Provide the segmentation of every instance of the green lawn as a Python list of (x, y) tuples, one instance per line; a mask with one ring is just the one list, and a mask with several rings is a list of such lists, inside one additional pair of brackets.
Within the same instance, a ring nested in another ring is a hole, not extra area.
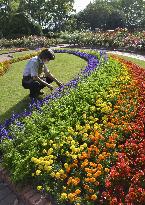
[[(13, 111), (17, 113), (21, 112), (22, 111), (26, 108), (30, 101), (29, 96), (29, 90), (24, 89), (21, 85), (21, 82), (23, 70), (27, 62), (28, 61), (23, 61), (12, 64), (10, 69), (7, 71), (8, 72), (1, 77), (0, 78), (0, 122), (3, 122), (5, 119), (10, 117)], [(64, 83), (68, 82), (70, 80), (83, 68), (87, 65), (86, 61), (76, 56), (68, 54), (56, 54), (56, 58), (55, 61), (50, 61), (48, 65), (51, 72), (51, 73)], [(48, 95), (51, 91), (47, 88), (44, 88), (45, 95)], [(56, 87), (56, 83), (52, 84)]]

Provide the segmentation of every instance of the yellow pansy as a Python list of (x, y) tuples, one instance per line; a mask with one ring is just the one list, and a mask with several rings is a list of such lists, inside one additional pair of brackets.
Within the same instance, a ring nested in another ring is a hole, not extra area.
[(36, 174), (37, 176), (41, 174), (41, 170), (36, 170)]
[(42, 190), (42, 186), (37, 186), (37, 190), (40, 191)]
[(66, 193), (62, 193), (61, 195), (61, 199), (67, 199), (67, 194)]

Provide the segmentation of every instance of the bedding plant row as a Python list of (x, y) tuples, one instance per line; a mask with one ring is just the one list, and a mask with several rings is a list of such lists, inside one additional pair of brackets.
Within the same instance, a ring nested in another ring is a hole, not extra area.
[(87, 205), (100, 204), (120, 205), (127, 204), (139, 205), (145, 203), (144, 159), (145, 127), (145, 104), (144, 100), (145, 96), (144, 82), (145, 76), (145, 72), (142, 68), (123, 60), (111, 56), (107, 61), (102, 57), (98, 63), (96, 58), (86, 54), (86, 57), (91, 58), (91, 63), (85, 68), (86, 72), (82, 71), (80, 76), (66, 86), (56, 91), (55, 95), (50, 96), (42, 102), (35, 102), (32, 104), (33, 110), (26, 117), (16, 118), (10, 124), (8, 134), (1, 132), (2, 140), (1, 148), (3, 153), (3, 164), (11, 173), (12, 179), (16, 182), (26, 182), (31, 181), (34, 186), (43, 193), (50, 193), (54, 198), (57, 204)]
[(5, 60), (4, 62), (0, 62), (0, 77), (6, 73), (10, 67), (11, 64), (14, 63), (24, 60), (26, 60), (37, 55), (37, 52), (34, 52), (30, 54), (26, 54), (19, 57), (14, 58), (9, 60)]
[(138, 31), (130, 32), (125, 28), (118, 28), (114, 30), (103, 31), (95, 32), (87, 32), (83, 31), (81, 32), (77, 31), (70, 33), (66, 32), (62, 32), (60, 36), (63, 40), (64, 38), (64, 43), (68, 43), (74, 45), (76, 44), (80, 46), (87, 46), (101, 48), (99, 47), (104, 47), (110, 49), (122, 49), (126, 51), (131, 51), (144, 52), (145, 50), (145, 31), (140, 32)]

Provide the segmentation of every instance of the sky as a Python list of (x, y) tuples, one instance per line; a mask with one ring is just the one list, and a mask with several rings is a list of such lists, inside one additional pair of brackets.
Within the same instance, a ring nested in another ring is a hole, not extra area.
[(85, 9), (86, 6), (91, 2), (93, 1), (91, 0), (75, 0), (74, 6), (74, 10), (75, 8), (77, 13), (82, 10)]

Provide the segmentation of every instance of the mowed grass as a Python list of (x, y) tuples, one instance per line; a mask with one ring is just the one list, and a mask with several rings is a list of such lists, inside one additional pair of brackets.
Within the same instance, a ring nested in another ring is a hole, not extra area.
[[(23, 110), (27, 108), (30, 102), (29, 94), (29, 90), (23, 88), (21, 84), (23, 72), (25, 66), (27, 62), (27, 60), (23, 61), (12, 64), (9, 70), (1, 77), (0, 78), (0, 123), (5, 122), (3, 121), (11, 116), (13, 112), (15, 113), (19, 113), (23, 111)], [(87, 64), (88, 63), (84, 60), (76, 56), (63, 53), (65, 54), (56, 54), (56, 58), (54, 61), (50, 61), (47, 65), (51, 73), (58, 79), (62, 82), (65, 83), (72, 79), (78, 74), (81, 69), (84, 69)], [(45, 93), (44, 97), (49, 94), (50, 94), (50, 90), (47, 88), (42, 89)], [(54, 88), (58, 86), (54, 83), (53, 82)]]

